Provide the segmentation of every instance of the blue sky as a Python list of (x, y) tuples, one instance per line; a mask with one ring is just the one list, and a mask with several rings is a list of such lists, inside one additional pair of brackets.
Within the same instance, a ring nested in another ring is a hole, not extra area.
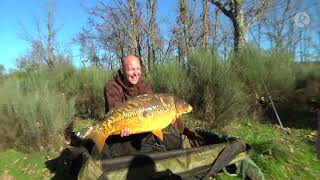
[[(44, 0), (0, 0), (0, 22), (1, 26), (0, 31), (0, 64), (4, 65), (7, 70), (15, 67), (16, 58), (26, 53), (29, 45), (26, 41), (25, 42), (19, 34), (22, 29), (21, 23), (27, 31), (35, 36), (36, 32), (35, 23), (37, 18), (43, 25), (46, 12)], [(97, 0), (57, 0), (55, 7), (55, 26), (58, 27), (57, 40), (61, 46), (61, 49), (70, 49), (73, 53), (75, 64), (80, 59), (79, 55), (77, 55), (78, 47), (70, 42), (86, 23), (88, 16), (82, 5), (84, 4), (87, 8), (97, 3)], [(159, 7), (159, 13), (169, 16), (168, 17), (172, 16), (175, 11), (175, 1), (169, 0), (160, 0)]]
[[(17, 57), (26, 53), (28, 47), (28, 43), (22, 39), (20, 34), (22, 30), (22, 26), (30, 33), (34, 35), (36, 32), (35, 23), (37, 18), (43, 24), (46, 12), (45, 5), (42, 0), (0, 0), (1, 4), (0, 9), (0, 25), (1, 23), (0, 34), (0, 64), (3, 64), (7, 70), (11, 68), (15, 67), (15, 62)], [(59, 30), (58, 32), (57, 41), (62, 42), (62, 46), (70, 49), (74, 48), (70, 43), (71, 39), (80, 31), (82, 25), (85, 24), (87, 16), (80, 4), (81, 1), (69, 0), (65, 0), (57, 3), (55, 9), (55, 23)]]
[[(35, 24), (37, 18), (43, 25), (46, 14), (45, 4), (46, 0), (0, 0), (0, 25), (1, 23), (0, 32), (0, 64), (3, 64), (7, 70), (15, 67), (16, 58), (23, 55), (27, 52), (29, 45), (26, 41), (23, 40), (19, 34), (22, 29), (21, 23), (28, 32), (35, 35), (36, 31)], [(90, 7), (96, 4), (99, 0), (56, 0), (55, 11), (55, 25), (58, 29), (57, 40), (60, 45), (60, 49), (70, 49), (73, 53), (73, 59), (76, 64), (81, 61), (78, 51), (79, 47), (71, 43), (72, 40), (86, 23), (88, 16), (82, 5)], [(159, 0), (158, 17), (168, 20), (174, 24), (177, 10), (177, 0)], [(310, 14), (313, 21), (312, 25), (312, 29), (320, 28), (319, 22), (315, 23), (319, 18), (317, 16), (318, 12), (317, 8), (312, 8), (312, 12), (308, 10), (311, 14)], [(309, 9), (317, 0), (309, 0), (301, 2), (301, 10)], [(317, 36), (316, 31), (311, 32), (316, 39)], [(162, 31), (166, 27), (162, 27)]]

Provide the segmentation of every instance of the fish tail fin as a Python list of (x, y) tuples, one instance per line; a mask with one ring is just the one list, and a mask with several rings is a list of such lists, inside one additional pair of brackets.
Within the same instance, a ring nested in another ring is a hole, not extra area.
[(102, 150), (105, 144), (105, 141), (109, 135), (95, 130), (93, 130), (88, 136), (88, 138), (92, 139), (95, 143), (100, 153), (101, 153)]

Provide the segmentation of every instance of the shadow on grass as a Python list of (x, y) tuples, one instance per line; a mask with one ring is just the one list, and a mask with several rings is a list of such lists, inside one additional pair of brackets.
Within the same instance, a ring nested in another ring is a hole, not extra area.
[(76, 180), (83, 161), (82, 156), (78, 156), (78, 157), (72, 160), (67, 159), (64, 155), (64, 153), (61, 153), (61, 155), (54, 159), (49, 160), (45, 162), (46, 168), (47, 168), (55, 175), (51, 178), (54, 180), (63, 180), (65, 179)]
[[(316, 130), (317, 128), (316, 114), (306, 109), (302, 110), (298, 110), (285, 108), (277, 108), (277, 111), (280, 118), (284, 127), (294, 128), (299, 129), (311, 129)], [(269, 108), (267, 112), (266, 111), (266, 116), (267, 120), (264, 120), (265, 124), (266, 122), (268, 123), (275, 124), (279, 125), (277, 118), (272, 108)]]

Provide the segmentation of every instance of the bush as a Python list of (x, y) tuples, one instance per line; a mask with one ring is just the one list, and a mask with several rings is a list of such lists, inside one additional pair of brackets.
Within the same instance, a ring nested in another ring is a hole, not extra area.
[(205, 127), (219, 128), (222, 127), (241, 116), (246, 115), (248, 109), (247, 98), (242, 90), (243, 84), (232, 70), (229, 63), (220, 59), (219, 57), (203, 52), (199, 52), (192, 55), (188, 64), (188, 74), (193, 84), (193, 103), (197, 110), (203, 116)]
[(254, 117), (256, 115), (261, 116), (261, 110), (261, 106), (257, 101), (262, 97), (266, 97), (271, 96), (273, 100), (277, 105), (281, 104), (285, 104), (289, 102), (291, 97), (289, 96), (294, 93), (295, 81), (295, 63), (292, 58), (288, 55), (284, 53), (275, 52), (263, 52), (260, 50), (253, 48), (249, 48), (239, 53), (232, 55), (229, 60), (231, 62), (233, 71), (236, 72), (240, 80), (245, 83), (244, 91), (248, 96), (250, 100), (251, 112)]
[(65, 87), (64, 83), (68, 78), (73, 77), (73, 75), (76, 71), (76, 70), (73, 66), (66, 64), (68, 65), (60, 65), (58, 66), (54, 69), (50, 71), (46, 70), (42, 70), (31, 72), (21, 72), (15, 75), (16, 77), (20, 79), (19, 83), (21, 83), (19, 85), (23, 93), (27, 92), (31, 92), (38, 91), (42, 89), (48, 89), (53, 92), (56, 92), (63, 93), (63, 88)]
[(16, 146), (24, 149), (43, 148), (41, 147), (47, 148), (58, 147), (57, 145), (62, 143), (60, 134), (61, 135), (75, 113), (73, 99), (66, 100), (63, 94), (58, 94), (46, 88), (41, 88), (31, 91), (25, 91), (21, 86), (23, 79), (10, 78), (0, 87), (1, 99), (1, 120), (2, 124), (1, 129), (1, 144), (5, 146)]
[[(309, 63), (297, 63), (294, 70), (295, 70), (296, 76), (296, 89), (303, 89), (309, 87), (307, 86), (311, 86), (315, 85), (311, 83), (320, 83), (320, 63), (311, 62)], [(316, 94), (316, 92), (309, 92), (312, 94)]]
[(169, 62), (167, 62), (163, 64), (158, 65), (153, 71), (152, 70), (147, 78), (147, 79), (152, 85), (154, 92), (159, 93), (170, 93), (184, 98), (189, 99), (191, 94), (192, 89), (192, 83), (188, 77), (187, 73), (177, 62), (173, 61)]
[(74, 98), (75, 102), (76, 114), (93, 118), (101, 118), (104, 114), (104, 109), (103, 88), (107, 80), (109, 80), (112, 76), (111, 77), (112, 72), (103, 70), (99, 68), (85, 68), (78, 70), (71, 66), (57, 66), (54, 70), (50, 71), (41, 71), (29, 73), (21, 73), (20, 78), (24, 80), (19, 84), (24, 92), (33, 92), (39, 89), (47, 88), (54, 92), (60, 93), (65, 95), (67, 99)]
[[(236, 75), (232, 70), (229, 63), (221, 60), (219, 57), (200, 51), (191, 56), (189, 61), (185, 69), (180, 66), (176, 61), (167, 62), (159, 65), (147, 76), (148, 81), (151, 83), (155, 92), (165, 92), (174, 94), (187, 100), (194, 106), (194, 114), (202, 119), (203, 119), (202, 124), (205, 127), (220, 128), (228, 124), (239, 117), (246, 115), (248, 108), (246, 95), (242, 92), (243, 83), (240, 82)], [(191, 118), (195, 120), (199, 118)], [(192, 122), (198, 124), (198, 122)]]
[(249, 48), (236, 55), (231, 56), (230, 60), (232, 64), (232, 68), (246, 85), (246, 92), (250, 94), (256, 93), (260, 95), (266, 94), (266, 90), (277, 100), (281, 101), (281, 100), (285, 99), (285, 95), (292, 91), (294, 89), (295, 81), (295, 63), (291, 57), (283, 53), (263, 52), (259, 50), (253, 48)]
[(104, 97), (103, 92), (106, 82), (112, 78), (112, 72), (104, 70), (97, 68), (90, 68), (88, 69), (81, 69), (73, 73), (73, 75), (71, 76), (62, 83), (59, 91), (66, 93), (68, 97), (75, 97), (75, 106), (77, 110), (77, 114), (83, 116), (87, 116), (91, 118), (99, 118), (103, 117), (105, 112), (104, 109), (105, 104), (104, 103)]
[(68, 123), (75, 114), (81, 115), (89, 117), (99, 118), (104, 115), (104, 109), (103, 88), (107, 80), (111, 78), (111, 72), (96, 68), (81, 69), (77, 70), (71, 66), (58, 66), (51, 71), (19, 72), (13, 74), (2, 82), (0, 91), (2, 95), (1, 98), (1, 119), (3, 123), (1, 130), (2, 139), (0, 144), (7, 146), (18, 146), (25, 149), (31, 148), (50, 147), (48, 143), (56, 145), (63, 142), (60, 136), (56, 136), (62, 133)]

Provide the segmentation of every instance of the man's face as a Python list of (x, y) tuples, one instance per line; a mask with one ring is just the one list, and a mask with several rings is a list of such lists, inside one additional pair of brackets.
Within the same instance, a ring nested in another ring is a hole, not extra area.
[(133, 56), (128, 56), (126, 60), (125, 61), (123, 69), (124, 76), (126, 77), (127, 81), (133, 85), (136, 85), (138, 82), (141, 76), (141, 68), (140, 61), (137, 57)]

